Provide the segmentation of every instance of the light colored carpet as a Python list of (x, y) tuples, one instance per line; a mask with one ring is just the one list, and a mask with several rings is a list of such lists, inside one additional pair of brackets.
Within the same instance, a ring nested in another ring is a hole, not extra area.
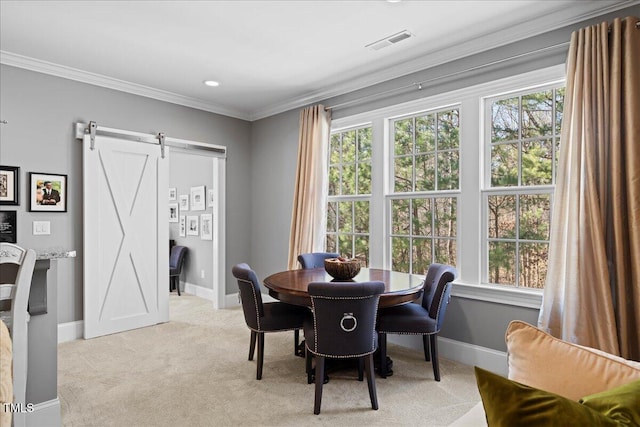
[(190, 295), (177, 296), (172, 294), (170, 304), (171, 321), (160, 325), (88, 340), (81, 340), (60, 344), (58, 348), (58, 389), (64, 426), (243, 426), (332, 425), (348, 426), (371, 425), (406, 426), (410, 425), (441, 426), (450, 424), (480, 400), (475, 383), (473, 368), (440, 358), (441, 381), (435, 383), (431, 366), (420, 352), (389, 344), (389, 353), (394, 361), (394, 375), (386, 379), (376, 378), (380, 410), (371, 410), (366, 381), (359, 382), (355, 371), (334, 372), (324, 388), (321, 415), (313, 415), (314, 386), (307, 384), (303, 358), (293, 356), (293, 332), (266, 334), (263, 379), (256, 381), (256, 362), (247, 360), (250, 334), (240, 309), (213, 310), (210, 302)]

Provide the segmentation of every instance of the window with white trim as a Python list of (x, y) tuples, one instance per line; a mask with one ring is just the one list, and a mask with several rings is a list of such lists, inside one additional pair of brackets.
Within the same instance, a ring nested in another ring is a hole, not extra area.
[(503, 284), (527, 288), (543, 288), (547, 272), (551, 209), (553, 198), (564, 96), (564, 86), (550, 86), (517, 93), (485, 99), (485, 116), (487, 133), (485, 137), (485, 188), (483, 199), (486, 222), (486, 283)]
[(371, 155), (372, 147), (371, 140), (372, 130), (371, 126), (365, 126), (331, 133), (329, 152), (329, 190), (328, 195), (327, 218), (326, 251), (339, 253), (343, 256), (357, 258), (361, 260), (365, 265), (369, 265), (369, 203), (371, 191)]
[(453, 265), (458, 269), (457, 291), (467, 297), (537, 308), (546, 274), (550, 227), (564, 97), (564, 65), (553, 67), (453, 91), (332, 121), (333, 131), (331, 139), (327, 248), (348, 256), (366, 257), (368, 265), (422, 275), (433, 261)]
[(388, 197), (391, 207), (391, 230), (390, 234), (391, 266), (393, 270), (419, 274), (425, 274), (430, 264), (436, 262), (456, 266), (457, 252), (457, 195), (451, 191), (459, 189), (459, 126), (460, 112), (458, 107), (422, 113), (408, 117), (391, 120), (390, 128), (393, 154), (392, 190)]

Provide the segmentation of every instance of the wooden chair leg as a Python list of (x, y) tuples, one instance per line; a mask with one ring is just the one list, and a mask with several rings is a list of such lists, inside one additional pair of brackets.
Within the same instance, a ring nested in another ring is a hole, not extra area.
[(308, 384), (312, 384), (313, 382), (312, 358), (312, 355), (310, 351), (305, 347), (305, 361)]
[(294, 334), (294, 355), (297, 355), (295, 356), (301, 355), (299, 349), (299, 329), (295, 329)]
[(256, 379), (261, 381), (263, 368), (264, 350), (264, 339), (265, 337), (263, 332), (258, 332), (257, 334), (258, 346), (258, 351), (257, 372)]
[(368, 386), (372, 408), (377, 411), (379, 407), (378, 404), (376, 388), (375, 384), (374, 367), (373, 354), (364, 357), (365, 366), (365, 370), (367, 378)]
[(315, 401), (313, 407), (313, 413), (317, 415), (320, 413), (320, 406), (322, 403), (322, 386), (324, 383), (324, 357), (320, 356), (316, 356), (316, 394)]
[(358, 380), (363, 382), (364, 374), (363, 374), (365, 362), (363, 358), (361, 357), (362, 358), (358, 358)]
[(180, 278), (179, 276), (175, 276), (175, 287), (176, 285), (177, 292), (179, 296), (181, 295), (180, 288)]
[(324, 357), (316, 355), (315, 374), (315, 393), (314, 410), (314, 414), (318, 415), (320, 412), (322, 396), (323, 385), (324, 381), (325, 359)]
[(250, 346), (248, 360), (253, 360), (255, 348), (256, 340), (256, 332), (252, 330), (251, 333), (250, 342)]
[(423, 345), (424, 351), (425, 361), (430, 361), (430, 351), (429, 340), (427, 335), (422, 335)]
[(440, 376), (438, 356), (437, 343), (437, 334), (433, 334), (428, 337), (430, 338), (431, 356), (433, 369), (435, 381), (440, 381)]
[(386, 361), (387, 355), (386, 356), (387, 350), (387, 333), (378, 333), (379, 357), (380, 355), (379, 371), (379, 375), (383, 378), (387, 378), (387, 370), (386, 372), (387, 365)]

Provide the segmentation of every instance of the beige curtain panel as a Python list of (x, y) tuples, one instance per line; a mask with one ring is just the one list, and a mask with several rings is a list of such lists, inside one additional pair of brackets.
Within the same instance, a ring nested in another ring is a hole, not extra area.
[(298, 268), (297, 256), (302, 253), (324, 251), (324, 237), (326, 226), (325, 218), (327, 199), (327, 162), (331, 117), (330, 112), (326, 111), (324, 106), (316, 105), (302, 110), (300, 116), (299, 146), (290, 235), (288, 262), (288, 269), (294, 269)]
[(637, 17), (629, 17), (579, 30), (572, 34), (567, 63), (567, 79), (558, 174), (553, 211), (548, 271), (538, 325), (557, 337), (579, 344), (597, 348), (629, 359), (640, 360), (640, 31)]

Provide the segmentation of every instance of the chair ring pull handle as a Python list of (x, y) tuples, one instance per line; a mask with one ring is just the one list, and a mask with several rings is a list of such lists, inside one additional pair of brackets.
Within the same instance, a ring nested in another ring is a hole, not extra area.
[[(341, 329), (346, 332), (351, 332), (356, 329), (357, 325), (357, 320), (353, 315), (353, 313), (344, 313), (340, 323)], [(346, 328), (344, 324), (345, 320), (352, 320), (354, 325), (350, 328)]]

